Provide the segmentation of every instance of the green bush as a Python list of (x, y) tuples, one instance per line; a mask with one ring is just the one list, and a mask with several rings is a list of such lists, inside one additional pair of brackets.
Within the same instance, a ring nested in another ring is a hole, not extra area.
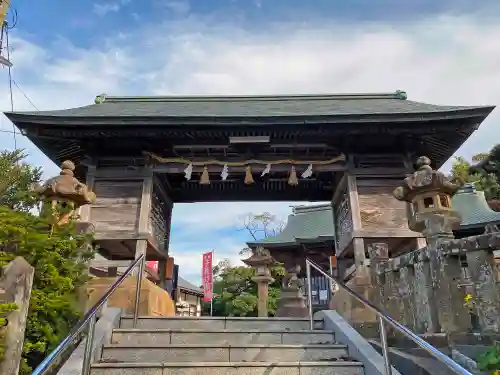
[(22, 366), (21, 374), (29, 374), (30, 368), (37, 365), (65, 338), (80, 316), (80, 305), (78, 301), (78, 289), (87, 281), (86, 264), (94, 255), (94, 250), (84, 245), (90, 240), (87, 234), (80, 234), (76, 232), (73, 223), (67, 225), (51, 227), (49, 221), (42, 217), (0, 206), (0, 266), (5, 266), (17, 256), (22, 256), (29, 263), (35, 267), (35, 272), (29, 310), (23, 354), (25, 362)]
[(6, 325), (7, 321), (6, 316), (11, 312), (17, 310), (18, 306), (14, 303), (0, 303), (0, 362), (3, 360), (5, 352), (4, 340), (5, 340)]
[(80, 317), (79, 289), (87, 280), (87, 263), (94, 255), (94, 250), (85, 244), (92, 242), (88, 234), (77, 233), (73, 222), (63, 226), (51, 226), (53, 219), (36, 214), (36, 209), (41, 203), (36, 195), (30, 192), (30, 188), (40, 182), (41, 170), (23, 162), (25, 155), (20, 150), (12, 152), (0, 152), (0, 267), (5, 266), (17, 256), (21, 256), (34, 267), (35, 271), (28, 315), (20, 374), (29, 374), (68, 334)]
[(490, 371), (494, 373), (500, 370), (500, 343), (498, 340), (493, 346), (493, 347), (489, 349), (478, 358), (478, 366), (479, 370), (484, 371)]

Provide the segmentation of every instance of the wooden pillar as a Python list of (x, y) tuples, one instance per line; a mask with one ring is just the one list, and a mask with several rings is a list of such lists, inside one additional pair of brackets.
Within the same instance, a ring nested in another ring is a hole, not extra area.
[[(141, 200), (139, 212), (139, 218), (137, 231), (141, 236), (150, 232), (150, 225), (149, 218), (151, 210), (152, 201), (153, 181), (152, 174), (151, 176), (145, 177), (143, 181), (142, 190)], [(136, 259), (144, 254), (146, 257), (147, 245), (147, 240), (143, 239), (137, 241), (136, 246), (135, 257)]]
[[(89, 190), (93, 191), (94, 187), (96, 171), (96, 166), (88, 166), (88, 168), (86, 178), (86, 184)], [(80, 207), (80, 221), (85, 222), (91, 221), (90, 220), (90, 215), (91, 205), (85, 205)]]
[[(358, 231), (362, 229), (361, 217), (360, 210), (358, 192), (356, 181), (356, 176), (351, 175), (347, 175), (347, 185), (349, 198), (350, 212), (352, 220), (352, 231)], [(356, 267), (364, 265), (366, 257), (364, 239), (362, 238), (353, 238), (353, 248)]]

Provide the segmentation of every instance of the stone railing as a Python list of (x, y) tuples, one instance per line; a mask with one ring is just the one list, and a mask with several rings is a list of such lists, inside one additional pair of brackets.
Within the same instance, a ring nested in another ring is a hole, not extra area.
[(437, 243), (435, 247), (428, 246), (392, 259), (387, 256), (388, 244), (382, 243), (372, 244), (369, 249), (371, 281), (369, 291), (369, 299), (385, 310), (395, 319), (418, 333), (455, 332), (466, 332), (472, 330), (472, 319), (477, 320), (476, 328), (483, 332), (500, 332), (500, 294), (497, 285), (499, 281), (499, 270), (495, 260), (494, 251), (500, 248), (500, 233), (496, 227), (490, 227), (484, 234), (467, 238), (447, 240)]

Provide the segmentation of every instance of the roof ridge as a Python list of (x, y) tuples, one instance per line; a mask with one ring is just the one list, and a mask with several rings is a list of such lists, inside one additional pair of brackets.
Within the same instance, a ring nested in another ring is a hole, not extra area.
[(406, 91), (398, 90), (392, 93), (356, 93), (334, 94), (291, 94), (269, 95), (222, 95), (218, 96), (214, 95), (182, 95), (178, 96), (174, 95), (162, 96), (109, 96), (104, 93), (95, 97), (95, 104), (101, 104), (107, 102), (117, 103), (130, 102), (172, 102), (195, 101), (216, 102), (227, 101), (231, 102), (244, 101), (275, 101), (298, 100), (330, 100), (334, 99), (343, 100), (389, 99), (407, 100), (407, 96)]
[(313, 212), (326, 211), (331, 210), (331, 207), (332, 208), (330, 203), (324, 203), (326, 204), (307, 205), (293, 206), (292, 209), (292, 215), (307, 213)]

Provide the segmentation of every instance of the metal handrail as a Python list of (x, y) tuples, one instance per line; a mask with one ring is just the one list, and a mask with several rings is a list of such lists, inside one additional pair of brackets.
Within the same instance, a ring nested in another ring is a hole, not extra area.
[(134, 308), (133, 323), (133, 327), (136, 327), (138, 316), (138, 309), (142, 279), (142, 275), (144, 271), (145, 261), (145, 255), (141, 255), (133, 261), (127, 269), (112, 285), (109, 289), (89, 311), (84, 316), (75, 326), (67, 337), (42, 361), (32, 373), (32, 375), (45, 375), (50, 369), (55, 362), (88, 325), (88, 330), (83, 361), (82, 371), (82, 375), (89, 375), (91, 362), (93, 341), (97, 314), (101, 308), (105, 305), (112, 294), (132, 272), (135, 267), (139, 266), (136, 288), (136, 292)]
[(394, 328), (427, 352), (440, 362), (444, 364), (455, 373), (461, 375), (474, 375), (456, 362), (444, 354), (410, 330), (396, 321), (391, 317), (382, 311), (362, 296), (358, 294), (340, 280), (324, 270), (318, 265), (308, 258), (306, 258), (306, 272), (308, 287), (309, 316), (311, 329), (314, 329), (314, 324), (312, 306), (312, 299), (311, 266), (323, 275), (344, 289), (348, 294), (356, 299), (374, 312), (378, 317), (380, 329), (380, 335), (382, 350), (382, 354), (384, 358), (385, 371), (386, 375), (391, 375), (392, 371), (388, 355), (388, 349), (386, 332), (384, 322), (388, 323)]

